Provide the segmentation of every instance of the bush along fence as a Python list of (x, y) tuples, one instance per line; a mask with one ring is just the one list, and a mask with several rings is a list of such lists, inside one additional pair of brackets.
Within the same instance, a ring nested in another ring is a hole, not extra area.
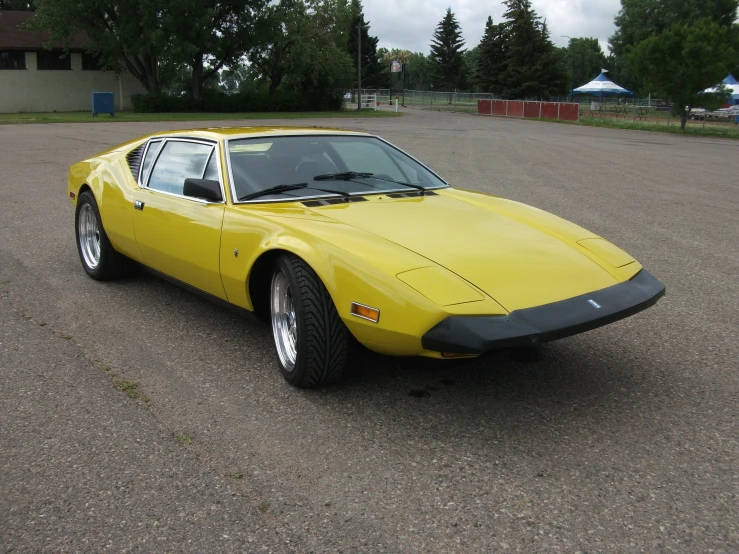
[(343, 93), (341, 89), (328, 91), (318, 90), (305, 91), (299, 90), (281, 89), (270, 95), (268, 91), (255, 89), (232, 94), (209, 90), (204, 91), (201, 100), (188, 95), (133, 95), (132, 101), (135, 112), (144, 113), (187, 112), (282, 112), (341, 110)]
[(521, 118), (550, 119), (572, 121), (579, 121), (580, 107), (578, 103), (549, 102), (533, 101), (509, 100), (487, 100), (481, 99), (477, 101), (477, 113), (480, 115), (486, 115)]

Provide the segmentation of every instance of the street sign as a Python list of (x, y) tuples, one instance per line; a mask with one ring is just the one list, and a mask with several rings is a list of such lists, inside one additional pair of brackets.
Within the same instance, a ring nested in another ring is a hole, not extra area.
[(397, 60), (393, 60), (391, 64), (391, 72), (393, 73), (397, 73), (402, 71), (402, 66), (401, 62)]

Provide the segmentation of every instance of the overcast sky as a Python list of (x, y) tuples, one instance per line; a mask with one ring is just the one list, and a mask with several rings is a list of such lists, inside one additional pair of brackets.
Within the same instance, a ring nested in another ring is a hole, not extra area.
[[(370, 24), (370, 34), (379, 37), (379, 47), (407, 49), (416, 52), (428, 53), (431, 39), (436, 27), (450, 6), (461, 26), (467, 49), (476, 46), (481, 38), (488, 15), (492, 16), (495, 23), (500, 22), (505, 8), (499, 0), (363, 0), (365, 18)], [(613, 20), (620, 7), (620, 0), (531, 0), (533, 8), (542, 19), (546, 19), (552, 40), (557, 46), (567, 46), (568, 39), (560, 35), (568, 35), (572, 37), (594, 37), (599, 39), (604, 52), (608, 53), (607, 40), (614, 30)]]

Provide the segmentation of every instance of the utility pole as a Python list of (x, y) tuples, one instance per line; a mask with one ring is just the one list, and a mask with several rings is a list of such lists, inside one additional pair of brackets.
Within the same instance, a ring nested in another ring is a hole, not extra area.
[(567, 96), (570, 97), (571, 101), (574, 101), (574, 51), (573, 47), (572, 38), (566, 35), (560, 35), (564, 38), (568, 38), (569, 40), (568, 49), (570, 54), (571, 60), (571, 65), (570, 88), (570, 94)]
[(403, 89), (402, 94), (402, 106), (405, 107), (405, 71), (406, 61), (402, 62), (402, 85)]
[(357, 23), (358, 38), (357, 36), (358, 45), (357, 66), (357, 76), (358, 82), (357, 99), (358, 104), (357, 110), (361, 112), (361, 39), (362, 25)]

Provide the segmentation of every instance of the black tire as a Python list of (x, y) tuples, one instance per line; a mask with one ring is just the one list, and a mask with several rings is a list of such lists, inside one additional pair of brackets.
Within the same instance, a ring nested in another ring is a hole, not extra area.
[[(113, 280), (129, 275), (132, 269), (132, 261), (114, 249), (105, 232), (95, 198), (90, 191), (86, 191), (79, 195), (75, 213), (75, 233), (78, 252), (84, 269), (89, 276), (96, 280)], [(83, 245), (84, 237), (81, 241), (80, 226), (81, 214), (87, 214), (89, 209), (91, 211), (91, 215), (95, 220), (97, 225), (99, 248), (99, 255), (97, 265), (88, 260), (83, 252)]]
[[(285, 379), (292, 385), (302, 388), (308, 388), (327, 384), (341, 378), (347, 362), (348, 348), (351, 336), (338, 314), (332, 298), (316, 273), (301, 259), (293, 255), (282, 255), (276, 261), (270, 288), (270, 316), (278, 363)], [(275, 293), (275, 280), (287, 283), (293, 309), (296, 329), (295, 356), (293, 368), (286, 364), (281, 356), (276, 322)], [(284, 276), (284, 282), (280, 276)]]

